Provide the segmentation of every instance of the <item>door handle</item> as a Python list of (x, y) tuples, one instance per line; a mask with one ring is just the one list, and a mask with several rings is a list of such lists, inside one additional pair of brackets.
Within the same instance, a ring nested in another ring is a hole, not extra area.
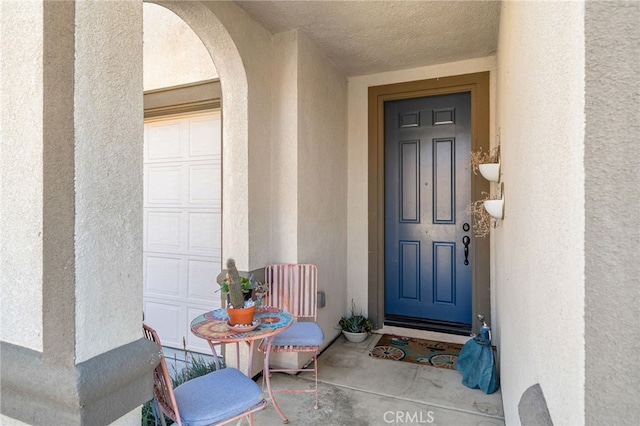
[(464, 254), (465, 258), (464, 261), (464, 265), (469, 265), (468, 254), (469, 256), (469, 251), (470, 237), (468, 236), (464, 236), (462, 240), (462, 241), (464, 245)]

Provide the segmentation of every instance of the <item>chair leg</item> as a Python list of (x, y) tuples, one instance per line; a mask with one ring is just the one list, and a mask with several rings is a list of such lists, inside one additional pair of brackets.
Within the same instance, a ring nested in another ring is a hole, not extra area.
[(314, 366), (315, 386), (315, 404), (314, 409), (318, 409), (319, 408), (318, 401), (318, 365), (317, 358), (318, 354), (317, 350), (314, 354)]
[(267, 373), (268, 374), (270, 375), (266, 362), (266, 360), (267, 356), (265, 352), (263, 362), (263, 370), (262, 374), (263, 378), (261, 388), (264, 393), (265, 386)]
[(167, 426), (166, 423), (165, 417), (163, 413), (160, 409), (158, 404), (157, 399), (154, 398), (152, 401), (152, 407), (155, 419), (155, 423), (157, 426), (159, 418), (161, 426)]
[(277, 403), (271, 388), (270, 378), (271, 374), (269, 368), (269, 357), (271, 346), (271, 342), (269, 342), (265, 354), (263, 372), (263, 384), (265, 380), (266, 381), (268, 393), (271, 399), (271, 402), (281, 418), (284, 424), (290, 423), (284, 414)]

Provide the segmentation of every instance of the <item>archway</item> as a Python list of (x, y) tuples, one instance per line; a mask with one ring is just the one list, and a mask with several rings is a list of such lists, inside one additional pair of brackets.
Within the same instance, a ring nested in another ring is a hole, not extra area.
[[(187, 349), (208, 354), (209, 349), (205, 342), (192, 336), (189, 330), (190, 318), (220, 305), (220, 299), (215, 279), (221, 268), (221, 234), (225, 228), (221, 225), (220, 174), (237, 168), (227, 159), (221, 161), (220, 152), (233, 151), (233, 146), (221, 150), (220, 133), (220, 108), (221, 87), (230, 87), (215, 80), (219, 75), (217, 68), (228, 69), (232, 88), (237, 86), (238, 75), (243, 76), (236, 68), (223, 66), (238, 52), (232, 41), (218, 33), (228, 34), (221, 24), (210, 25), (210, 18), (199, 35), (186, 20), (172, 9), (179, 5), (173, 3), (147, 2), (144, 9), (145, 138), (144, 161), (145, 176), (144, 199), (144, 293), (143, 310), (147, 323), (160, 333), (166, 346), (181, 349), (185, 341)], [(238, 145), (238, 141), (230, 141), (225, 130), (238, 125), (233, 119), (247, 115), (235, 113), (226, 120), (222, 129), (224, 145)], [(224, 182), (229, 193), (236, 194), (239, 189), (234, 176)], [(187, 7), (184, 16), (200, 19), (205, 13)], [(246, 96), (222, 94), (222, 98), (246, 101)], [(216, 40), (211, 46), (206, 46), (203, 40)], [(232, 54), (215, 55), (221, 50)], [(222, 113), (233, 107), (226, 104)], [(224, 39), (230, 44), (218, 43)]]
[(246, 72), (241, 56), (229, 33), (216, 15), (203, 4), (196, 2), (181, 2), (148, 0), (170, 10), (187, 23), (203, 43), (210, 55), (220, 75), (223, 106), (222, 115), (223, 167), (223, 217), (227, 218), (223, 223), (222, 240), (223, 252), (233, 253), (238, 265), (248, 265), (249, 255), (247, 242), (249, 227), (248, 216), (249, 182), (247, 173), (233, 173), (240, 169), (245, 169), (249, 161), (248, 140), (249, 136), (248, 113), (248, 86)]

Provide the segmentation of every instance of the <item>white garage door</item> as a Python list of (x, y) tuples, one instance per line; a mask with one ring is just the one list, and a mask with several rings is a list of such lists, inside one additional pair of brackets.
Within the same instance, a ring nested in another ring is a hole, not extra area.
[(157, 330), (165, 346), (182, 348), (184, 337), (188, 350), (211, 353), (205, 341), (192, 335), (189, 328), (191, 320), (204, 312), (220, 307), (220, 295), (216, 278), (221, 269), (221, 120), (220, 111), (145, 120), (144, 138), (144, 308), (145, 322)]

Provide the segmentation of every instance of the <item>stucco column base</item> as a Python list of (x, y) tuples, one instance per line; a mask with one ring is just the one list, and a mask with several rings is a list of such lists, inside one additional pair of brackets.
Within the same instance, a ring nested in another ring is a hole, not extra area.
[(0, 341), (0, 352), (2, 356), (1, 374), (2, 414), (29, 424), (102, 425), (109, 424), (152, 398), (153, 386), (152, 371), (161, 359), (161, 351), (156, 344), (145, 339), (141, 339), (106, 352), (74, 366), (53, 364), (44, 359), (43, 354), (23, 347)]

